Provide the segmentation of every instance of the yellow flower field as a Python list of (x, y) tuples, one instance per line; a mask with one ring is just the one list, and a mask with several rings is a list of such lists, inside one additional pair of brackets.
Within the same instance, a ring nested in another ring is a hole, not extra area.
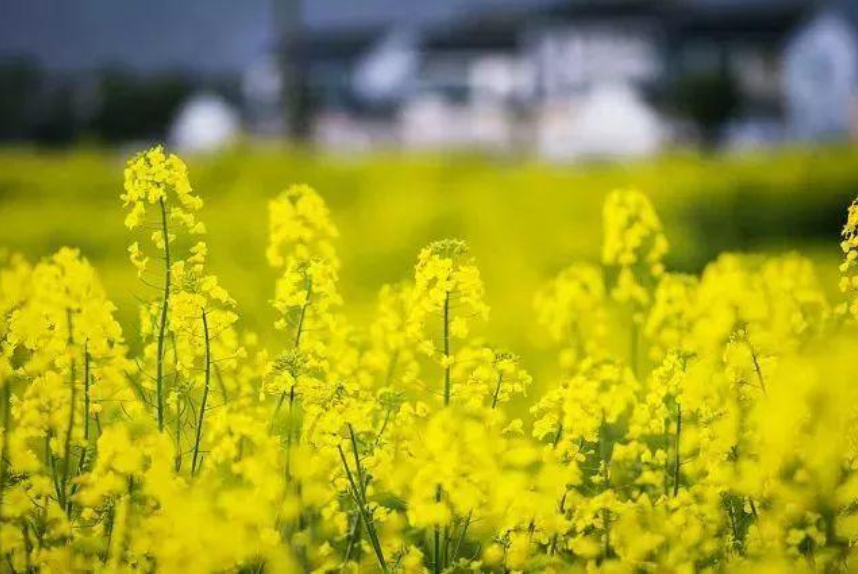
[[(290, 160), (312, 186), (275, 183), (283, 156), (257, 157), (253, 178), (230, 168), (237, 155), (201, 166), (202, 183), (180, 158), (158, 146), (131, 157), (124, 170), (96, 155), (47, 160), (24, 153), (1, 156), (2, 245), (32, 252), (69, 233), (86, 241), (34, 257), (5, 249), (0, 266), (0, 421), (0, 571), (294, 572), (847, 571), (854, 566), (858, 524), (858, 205), (842, 194), (856, 182), (851, 149), (746, 160), (677, 158), (633, 167), (597, 166), (575, 172), (524, 165), (510, 168), (476, 160), (457, 177), (438, 162), (327, 164), (296, 155)], [(810, 255), (774, 252), (794, 236), (811, 235)], [(712, 252), (738, 237), (761, 248), (761, 254)], [(550, 349), (524, 354), (514, 345), (535, 333)], [(845, 227), (818, 230), (834, 205)], [(426, 181), (459, 182), (441, 194)], [(210, 259), (231, 270), (220, 279)]]
[[(273, 149), (240, 149), (211, 157), (188, 157), (194, 187), (205, 199), (209, 269), (219, 277), (241, 307), (241, 324), (267, 338), (271, 330), (270, 305), (276, 273), (268, 266), (265, 255), (268, 239), (266, 212), (269, 199), (291, 183), (307, 183), (321, 192), (332, 210), (340, 235), (336, 246), (340, 257), (339, 286), (348, 304), (343, 310), (352, 321), (365, 322), (373, 315), (378, 291), (383, 285), (407, 279), (417, 251), (432, 241), (456, 236), (467, 241), (486, 282), (486, 300), (492, 308), (491, 338), (524, 356), (539, 388), (557, 375), (550, 339), (533, 319), (533, 297), (543, 284), (573, 261), (598, 263), (602, 203), (612, 189), (635, 186), (647, 192), (664, 223), (671, 246), (665, 260), (670, 269), (697, 274), (722, 251), (739, 249), (776, 253), (798, 249), (818, 262), (824, 285), (835, 291), (839, 249), (835, 243), (844, 207), (858, 192), (858, 147), (826, 147), (714, 158), (689, 155), (670, 156), (635, 164), (568, 167), (460, 156), (328, 156)], [(38, 151), (0, 150), (0, 246), (35, 260), (64, 246), (76, 246), (98, 270), (132, 348), (138, 348), (137, 309), (139, 300), (149, 295), (127, 263), (127, 235), (117, 212), (125, 156), (98, 150)]]

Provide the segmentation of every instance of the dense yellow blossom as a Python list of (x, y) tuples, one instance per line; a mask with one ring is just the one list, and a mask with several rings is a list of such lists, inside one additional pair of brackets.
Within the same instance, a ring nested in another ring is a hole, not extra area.
[(338, 231), (330, 218), (327, 206), (321, 196), (307, 185), (294, 185), (285, 190), (275, 199), (269, 202), (269, 243), (266, 253), (269, 263), (274, 267), (282, 267), (290, 257), (296, 257), (301, 260), (317, 257), (326, 259), (336, 266), (336, 259), (333, 241), (338, 235)]
[(856, 208), (853, 202), (843, 234), (845, 301), (830, 301), (811, 261), (796, 253), (774, 256), (722, 254), (696, 277), (666, 271), (667, 238), (655, 210), (642, 191), (618, 190), (605, 202), (602, 264), (571, 263), (535, 295), (535, 323), (556, 345), (562, 368), (560, 379), (534, 382), (523, 357), (492, 344), (481, 274), (464, 240), (437, 240), (419, 253), (413, 276), (383, 288), (371, 317), (354, 325), (345, 319), (338, 283), (337, 232), (322, 196), (307, 186), (292, 186), (270, 203), (268, 262), (280, 273), (267, 295), (276, 334), (268, 341), (244, 328), (237, 303), (207, 267), (208, 246), (200, 241), (202, 200), (193, 193), (184, 162), (157, 146), (130, 160), (125, 175), (126, 224), (137, 236), (127, 250), (142, 289), (139, 324), (124, 327), (136, 336), (129, 345), (95, 270), (77, 250), (65, 248), (33, 264), (18, 255), (0, 254), (0, 567), (3, 571), (324, 572), (541, 572), (848, 571), (855, 568), (858, 533), (858, 365), (856, 325), (832, 309), (855, 310)]
[(849, 294), (849, 301), (844, 305), (854, 318), (858, 318), (858, 298), (855, 294), (858, 290), (858, 273), (856, 269), (858, 265), (858, 198), (848, 206), (847, 220), (842, 231), (842, 240), (840, 245), (844, 255), (844, 260), (840, 267), (841, 276), (840, 289), (843, 293)]
[(571, 368), (580, 360), (587, 356), (597, 355), (604, 351), (607, 328), (607, 311), (605, 289), (602, 271), (597, 265), (583, 264), (575, 264), (564, 270), (542, 290), (537, 293), (534, 304), (538, 322), (561, 348), (561, 361), (564, 367)]
[(606, 199), (603, 211), (603, 223), (602, 263), (612, 276), (612, 295), (619, 301), (642, 305), (648, 303), (650, 291), (664, 271), (663, 259), (668, 249), (668, 243), (659, 218), (646, 195), (635, 189), (613, 191)]

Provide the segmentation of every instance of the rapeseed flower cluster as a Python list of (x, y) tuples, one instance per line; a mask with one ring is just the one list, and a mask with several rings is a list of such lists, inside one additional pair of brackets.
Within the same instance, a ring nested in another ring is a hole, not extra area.
[(381, 289), (374, 314), (365, 326), (347, 321), (338, 287), (337, 229), (321, 196), (307, 186), (293, 186), (270, 202), (268, 261), (279, 275), (269, 294), (275, 337), (265, 342), (241, 325), (238, 304), (208, 270), (201, 205), (181, 160), (158, 146), (130, 160), (125, 175), (126, 226), (151, 237), (131, 243), (129, 256), (151, 298), (141, 297), (138, 340), (129, 346), (95, 270), (77, 250), (66, 248), (34, 264), (15, 254), (0, 258), (0, 571), (320, 572), (846, 571), (854, 566), (858, 526), (858, 405), (854, 281), (856, 210), (852, 204), (843, 233), (845, 301), (830, 301), (811, 261), (798, 254), (766, 257), (725, 253), (695, 277), (666, 271), (667, 239), (652, 204), (639, 190), (611, 193), (605, 207), (602, 263), (573, 262), (534, 297), (535, 319), (555, 345), (562, 377), (535, 385), (521, 357), (490, 342), (483, 283), (475, 260), (463, 240), (435, 241), (419, 253), (412, 277)]
[(849, 300), (844, 303), (843, 311), (847, 310), (854, 317), (858, 318), (858, 280), (858, 242), (858, 198), (850, 204), (848, 210), (847, 221), (842, 231), (841, 248), (844, 254), (844, 260), (840, 267), (841, 276), (840, 287), (841, 291), (849, 295)]

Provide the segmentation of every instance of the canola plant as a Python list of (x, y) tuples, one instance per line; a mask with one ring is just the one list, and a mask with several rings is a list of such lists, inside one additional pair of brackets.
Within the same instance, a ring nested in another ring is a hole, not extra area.
[[(322, 197), (307, 185), (292, 186), (270, 201), (266, 258), (280, 279), (264, 294), (277, 336), (264, 341), (241, 325), (241, 310), (217, 277), (208, 272), (203, 206), (182, 160), (157, 146), (128, 161), (123, 192), (129, 259), (151, 297), (140, 301), (138, 323), (122, 326), (95, 270), (75, 248), (65, 248), (37, 262), (6, 253), (0, 271), (0, 391), (2, 424), (0, 468), (0, 572), (484, 572), (847, 571), (854, 565), (858, 525), (858, 203), (851, 204), (842, 234), (841, 298), (831, 302), (810, 260), (796, 253), (774, 256), (722, 254), (698, 276), (671, 273), (663, 263), (670, 246), (660, 220), (646, 195), (632, 188), (614, 191), (604, 204), (601, 263), (573, 263), (535, 294), (532, 321), (554, 341), (562, 376), (531, 397), (532, 378), (515, 352), (494, 346), (480, 271), (465, 242), (453, 239), (434, 242), (420, 252), (411, 279), (382, 288), (374, 315), (363, 325), (347, 321), (338, 285), (337, 228)], [(122, 331), (139, 333), (140, 346), (128, 344)]]

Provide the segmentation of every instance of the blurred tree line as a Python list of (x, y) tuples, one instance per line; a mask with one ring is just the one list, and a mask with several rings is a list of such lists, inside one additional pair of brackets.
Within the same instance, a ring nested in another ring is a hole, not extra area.
[[(143, 73), (120, 67), (107, 68), (91, 72), (63, 73), (45, 70), (35, 60), (24, 58), (0, 59), (0, 142), (29, 142), (49, 146), (62, 146), (80, 142), (104, 143), (108, 144), (139, 140), (165, 139), (168, 129), (180, 106), (197, 90), (213, 91), (235, 103), (240, 103), (239, 77), (231, 76), (201, 76), (182, 71)], [(699, 130), (705, 147), (717, 146), (722, 126), (742, 108), (742, 98), (735, 80), (727, 71), (720, 70), (711, 73), (682, 75), (664, 88), (658, 97), (669, 113), (690, 120)], [(304, 55), (297, 42), (284, 43), (281, 62), (287, 97), (285, 108), (289, 137), (302, 142), (307, 136), (315, 103), (306, 83)], [(288, 23), (297, 19), (288, 11), (280, 20)], [(285, 28), (284, 37), (297, 37), (295, 30)]]
[(32, 142), (49, 146), (62, 146), (83, 141), (113, 143), (134, 140), (163, 138), (179, 107), (192, 93), (200, 89), (214, 90), (228, 98), (234, 98), (238, 91), (235, 81), (229, 78), (205, 78), (178, 72), (164, 72), (144, 74), (121, 68), (107, 68), (93, 72), (68, 74), (48, 72), (33, 60), (24, 58), (0, 59), (0, 142)]

